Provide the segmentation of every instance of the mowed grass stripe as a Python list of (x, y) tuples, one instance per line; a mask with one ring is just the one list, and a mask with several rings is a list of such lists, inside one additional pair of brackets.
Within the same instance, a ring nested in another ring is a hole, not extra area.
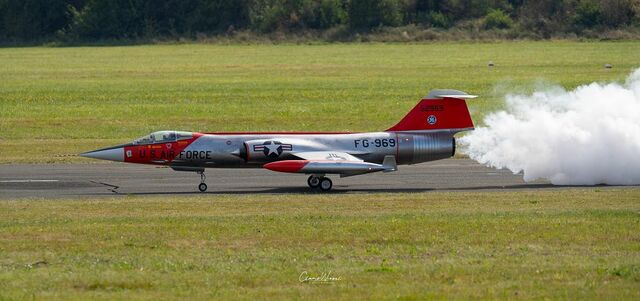
[[(0, 297), (12, 298), (79, 299), (165, 299), (179, 298), (202, 299), (245, 298), (308, 299), (421, 299), (425, 298), (612, 299), (638, 299), (640, 283), (640, 191), (633, 189), (569, 189), (560, 191), (346, 195), (265, 195), (174, 197), (159, 198), (129, 197), (109, 199), (0, 201)], [(326, 284), (299, 283), (299, 275), (305, 271), (316, 276), (328, 271), (342, 279)]]

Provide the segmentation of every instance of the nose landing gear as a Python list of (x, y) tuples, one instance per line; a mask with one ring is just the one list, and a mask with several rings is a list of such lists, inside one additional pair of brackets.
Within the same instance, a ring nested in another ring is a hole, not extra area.
[(199, 174), (201, 178), (201, 182), (198, 186), (199, 191), (201, 192), (205, 192), (207, 189), (207, 184), (205, 183), (206, 177), (204, 173), (204, 171), (198, 171), (197, 173)]
[(332, 182), (330, 179), (323, 176), (312, 175), (308, 178), (307, 182), (309, 187), (314, 188), (320, 188), (320, 190), (325, 191), (325, 192), (331, 190), (332, 186)]

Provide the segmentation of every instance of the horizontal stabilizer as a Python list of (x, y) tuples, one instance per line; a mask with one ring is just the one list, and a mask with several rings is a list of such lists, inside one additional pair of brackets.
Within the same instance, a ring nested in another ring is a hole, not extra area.
[(431, 90), (427, 96), (423, 99), (436, 99), (449, 98), (468, 99), (472, 99), (477, 97), (479, 96), (474, 95), (466, 94), (468, 93), (462, 91), (450, 89), (434, 89), (436, 90)]
[(441, 98), (450, 98), (467, 99), (473, 99), (479, 97), (476, 95), (436, 95), (436, 97)]

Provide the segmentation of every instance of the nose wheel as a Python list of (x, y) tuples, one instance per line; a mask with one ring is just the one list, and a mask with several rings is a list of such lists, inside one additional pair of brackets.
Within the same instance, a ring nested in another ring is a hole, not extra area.
[(208, 188), (206, 182), (205, 184), (206, 177), (203, 170), (202, 171), (197, 173), (200, 174), (201, 179), (201, 183), (198, 186), (199, 191), (201, 192), (205, 192), (207, 189)]
[(314, 188), (320, 188), (320, 190), (324, 191), (328, 191), (332, 189), (332, 181), (328, 178), (321, 176), (312, 175), (308, 178), (307, 182), (309, 187)]

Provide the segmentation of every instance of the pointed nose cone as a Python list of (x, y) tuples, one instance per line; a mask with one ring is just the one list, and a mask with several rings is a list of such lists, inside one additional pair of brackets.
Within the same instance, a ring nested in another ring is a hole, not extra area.
[(80, 154), (80, 156), (90, 158), (113, 161), (122, 162), (124, 161), (124, 147), (115, 147), (103, 149), (87, 152)]

